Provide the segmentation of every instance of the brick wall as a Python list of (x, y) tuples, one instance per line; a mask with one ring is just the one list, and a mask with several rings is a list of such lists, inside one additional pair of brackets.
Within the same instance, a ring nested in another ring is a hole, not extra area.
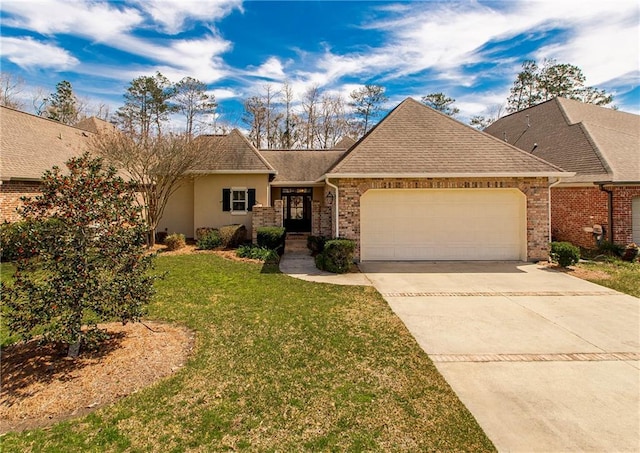
[[(551, 219), (553, 240), (567, 241), (587, 249), (595, 249), (597, 245), (593, 234), (583, 229), (598, 224), (605, 226), (606, 232), (605, 238), (609, 238), (608, 194), (595, 186), (587, 187), (555, 187), (551, 189), (552, 204)], [(622, 246), (632, 242), (632, 201), (634, 197), (640, 196), (640, 186), (604, 186), (608, 190), (613, 190), (613, 242)]]
[(312, 203), (312, 229), (311, 234), (317, 236), (331, 237), (333, 233), (332, 230), (332, 208), (328, 206), (321, 206), (321, 202), (315, 199)]
[(20, 220), (20, 217), (17, 212), (17, 208), (22, 205), (20, 198), (23, 196), (27, 196), (32, 197), (40, 194), (40, 182), (16, 181), (3, 181), (0, 185), (0, 223), (5, 221), (12, 222)]
[(273, 206), (269, 206), (255, 205), (252, 210), (252, 241), (255, 245), (257, 242), (257, 229), (266, 226), (274, 226), (283, 227), (283, 200), (274, 200)]
[(368, 189), (420, 189), (489, 188), (517, 188), (526, 195), (527, 211), (527, 259), (531, 261), (544, 260), (548, 258), (549, 229), (548, 206), (548, 180), (544, 178), (450, 178), (404, 179), (383, 178), (379, 179), (339, 179), (336, 184), (339, 188), (339, 222), (340, 236), (346, 238), (357, 240), (356, 259), (360, 257), (360, 198)]

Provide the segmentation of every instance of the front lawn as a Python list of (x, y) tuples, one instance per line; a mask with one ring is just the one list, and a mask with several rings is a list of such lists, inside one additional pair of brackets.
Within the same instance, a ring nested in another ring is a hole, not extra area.
[(196, 351), (190, 361), (173, 377), (81, 419), (60, 423), (48, 429), (8, 434), (0, 439), (3, 451), (216, 451), (224, 450), (285, 451), (493, 451), (492, 444), (402, 324), (374, 288), (344, 287), (300, 281), (272, 271), (257, 264), (233, 262), (211, 254), (159, 256), (156, 270), (169, 273), (158, 285), (158, 293), (150, 309), (150, 318), (183, 324), (197, 332)]
[(612, 259), (604, 262), (597, 262), (593, 261), (580, 263), (576, 266), (578, 270), (585, 270), (584, 275), (577, 275), (591, 282), (640, 298), (640, 262), (633, 263)]

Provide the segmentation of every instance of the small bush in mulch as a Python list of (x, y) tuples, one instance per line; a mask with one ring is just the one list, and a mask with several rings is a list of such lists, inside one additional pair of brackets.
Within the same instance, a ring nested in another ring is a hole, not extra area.
[(553, 262), (557, 262), (561, 267), (567, 267), (571, 265), (575, 264), (579, 261), (580, 257), (580, 249), (574, 245), (568, 242), (551, 242), (551, 251), (550, 255)]
[(307, 237), (307, 247), (311, 251), (313, 256), (314, 256), (320, 253), (324, 250), (325, 243), (330, 239), (324, 236), (315, 236), (311, 235)]
[(284, 251), (284, 246), (286, 233), (284, 227), (261, 227), (257, 229), (257, 245), (271, 250), (275, 250), (281, 255)]
[(344, 273), (349, 272), (353, 264), (354, 253), (356, 245), (355, 241), (347, 239), (334, 239), (325, 243), (323, 252), (318, 254), (315, 259), (316, 265), (319, 269), (334, 273)]
[(166, 237), (164, 242), (167, 248), (167, 250), (172, 251), (180, 249), (186, 246), (186, 240), (184, 234), (175, 233)]
[(235, 224), (233, 225), (229, 225), (223, 226), (219, 228), (219, 233), (223, 247), (228, 248), (236, 248), (241, 244), (245, 242), (247, 233), (246, 227), (242, 224)]
[(273, 250), (264, 247), (249, 245), (243, 245), (238, 248), (236, 252), (237, 256), (243, 258), (255, 259), (261, 261), (269, 263), (279, 263), (279, 256), (277, 252)]
[(222, 240), (218, 231), (219, 230), (212, 229), (201, 235), (197, 241), (197, 245), (198, 249), (205, 250), (211, 250), (219, 248), (222, 244)]

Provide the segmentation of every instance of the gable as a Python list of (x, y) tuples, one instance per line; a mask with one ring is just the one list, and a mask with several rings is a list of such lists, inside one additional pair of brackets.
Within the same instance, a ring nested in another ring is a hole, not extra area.
[(203, 145), (206, 156), (202, 165), (195, 172), (201, 173), (224, 172), (243, 172), (276, 173), (273, 168), (250, 142), (236, 129), (233, 129), (228, 135), (205, 135), (199, 136), (195, 139)]
[(489, 135), (478, 131), (448, 116), (408, 97), (365, 136), (329, 171), (327, 176), (337, 177), (342, 176), (422, 176), (567, 176), (561, 169)]
[(484, 130), (500, 139), (506, 139), (509, 143), (563, 168), (577, 173), (575, 177), (569, 178), (567, 182), (595, 182), (602, 181), (625, 182), (640, 181), (640, 116), (611, 109), (562, 98), (557, 98), (501, 118)]

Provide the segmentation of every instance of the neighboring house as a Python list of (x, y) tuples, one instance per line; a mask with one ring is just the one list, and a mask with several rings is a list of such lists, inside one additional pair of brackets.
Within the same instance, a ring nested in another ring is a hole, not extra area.
[[(574, 177), (564, 179), (551, 189), (551, 223), (553, 239), (571, 242), (585, 248), (595, 248), (599, 240), (605, 239), (620, 245), (625, 245), (632, 242), (640, 243), (640, 116), (563, 98), (557, 98), (501, 118), (487, 128), (486, 132), (527, 152), (575, 173)], [(603, 228), (603, 234), (599, 235), (599, 226)]]
[(62, 123), (9, 108), (0, 105), (0, 222), (8, 221), (12, 222), (20, 219), (16, 209), (21, 205), (20, 198), (24, 196), (34, 196), (39, 194), (40, 180), (44, 172), (55, 166), (64, 168), (65, 162), (72, 157), (80, 155), (88, 149), (91, 132), (62, 124)]
[(406, 99), (363, 138), (347, 150), (309, 151), (258, 151), (237, 130), (228, 135), (198, 138), (210, 141), (211, 163), (195, 172), (197, 177), (182, 188), (171, 200), (159, 227), (193, 236), (198, 227), (216, 227), (229, 223), (243, 223), (255, 233), (257, 227), (265, 225), (284, 225), (287, 230), (349, 238), (357, 241), (357, 258), (363, 260), (539, 260), (548, 258), (549, 228), (549, 185), (573, 175), (528, 153), (465, 125), (412, 99)]

